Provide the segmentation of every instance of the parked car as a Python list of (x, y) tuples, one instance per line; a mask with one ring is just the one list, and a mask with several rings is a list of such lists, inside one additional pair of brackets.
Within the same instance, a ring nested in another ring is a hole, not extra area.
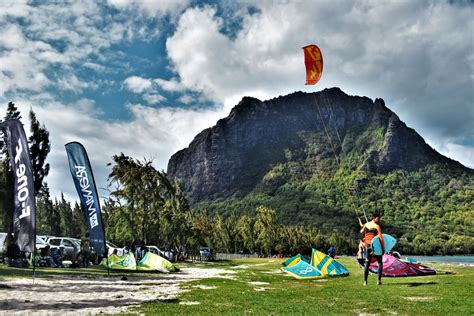
[(147, 245), (146, 248), (151, 252), (158, 255), (163, 257), (166, 258), (165, 256), (165, 252), (160, 249), (156, 246), (152, 245)]
[[(0, 232), (0, 257), (5, 257), (6, 255), (6, 247), (5, 240), (6, 242), (7, 233)], [(36, 236), (35, 244), (35, 248), (39, 250), (43, 249), (44, 248), (48, 245), (40, 236)], [(54, 246), (50, 245), (51, 252), (52, 251), (58, 251), (62, 254), (64, 250), (59, 246)]]
[(64, 237), (53, 237), (48, 239), (47, 244), (58, 247), (63, 247), (64, 249), (63, 255), (63, 259), (68, 260), (75, 260), (77, 257), (77, 255), (80, 251), (80, 240), (78, 244), (78, 240), (74, 238)]
[(210, 247), (201, 247), (200, 250), (200, 254), (201, 260), (213, 260), (213, 255), (212, 251)]
[(36, 236), (40, 238), (46, 243), (47, 243), (48, 239), (55, 237), (56, 236), (46, 235), (38, 235)]
[(0, 232), (0, 258), (1, 258), (5, 257), (6, 253), (6, 246), (5, 244), (7, 233)]
[(168, 260), (172, 262), (176, 262), (178, 259), (178, 252), (172, 249), (169, 249), (164, 251), (164, 257)]
[[(160, 256), (174, 263), (177, 259), (177, 254), (178, 253), (173, 250), (163, 250), (154, 245), (147, 245), (146, 248), (150, 252)], [(141, 250), (141, 246), (137, 246), (136, 249), (135, 254), (134, 252), (135, 257), (139, 257), (139, 254)]]
[(62, 246), (57, 246), (51, 245), (45, 242), (44, 241), (40, 236), (36, 236), (36, 239), (35, 248), (41, 252), (41, 250), (45, 248), (48, 244), (50, 246), (50, 250), (49, 254), (51, 255), (55, 253), (55, 252), (59, 252), (62, 258), (64, 255), (64, 247)]

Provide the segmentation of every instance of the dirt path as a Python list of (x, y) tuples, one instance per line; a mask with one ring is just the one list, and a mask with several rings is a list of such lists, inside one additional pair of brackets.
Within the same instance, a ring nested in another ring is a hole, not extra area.
[(121, 280), (121, 276), (106, 277), (84, 276), (59, 276), (47, 279), (37, 278), (34, 285), (32, 279), (0, 278), (0, 314), (19, 314), (78, 315), (104, 313), (124, 313), (132, 306), (137, 305), (147, 301), (175, 299), (181, 292), (180, 283), (207, 278), (232, 278), (235, 272), (222, 269), (183, 268), (180, 273), (168, 274), (158, 274), (152, 277), (130, 277), (126, 280)]

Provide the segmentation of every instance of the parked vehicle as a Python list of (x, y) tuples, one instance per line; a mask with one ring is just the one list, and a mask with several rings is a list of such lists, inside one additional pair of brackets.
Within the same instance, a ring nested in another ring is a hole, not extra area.
[(48, 239), (53, 238), (56, 236), (46, 235), (37, 235), (37, 237), (41, 238), (46, 244), (48, 241)]
[(7, 233), (0, 232), (0, 258), (1, 258), (5, 257), (6, 253), (6, 246), (5, 244)]
[(52, 255), (58, 251), (62, 258), (64, 255), (64, 247), (62, 246), (57, 246), (51, 245), (45, 242), (44, 241), (40, 236), (36, 236), (36, 239), (35, 248), (41, 252), (42, 249), (49, 245), (50, 247), (49, 254)]
[(78, 243), (78, 240), (74, 238), (64, 237), (54, 237), (48, 239), (47, 243), (52, 246), (60, 247), (64, 247), (63, 259), (67, 260), (71, 260), (74, 261), (77, 257), (77, 255), (80, 251), (80, 240)]
[(160, 249), (156, 246), (152, 245), (147, 245), (146, 248), (151, 252), (158, 255), (163, 257), (166, 258), (165, 256), (165, 252)]
[(169, 249), (164, 251), (164, 257), (171, 262), (176, 262), (178, 259), (178, 252), (172, 249)]
[(210, 247), (201, 247), (200, 250), (200, 254), (201, 260), (213, 260), (213, 255), (212, 251)]
[[(176, 262), (177, 260), (177, 254), (178, 253), (173, 250), (163, 250), (154, 245), (147, 245), (146, 247), (147, 251), (148, 251), (155, 254), (160, 256), (172, 262)], [(134, 254), (136, 258), (140, 258), (140, 254), (141, 248), (140, 246), (137, 246)]]
[[(6, 250), (7, 245), (5, 244), (7, 235), (7, 233), (0, 232), (0, 257), (5, 257), (7, 249)], [(36, 236), (35, 244), (35, 248), (39, 250), (43, 249), (44, 248), (48, 245), (40, 236)], [(57, 251), (58, 251), (62, 254), (64, 251), (63, 247), (50, 245), (50, 249), (52, 252)]]
[(40, 236), (36, 236), (35, 248), (39, 250), (43, 249), (44, 248), (48, 245)]

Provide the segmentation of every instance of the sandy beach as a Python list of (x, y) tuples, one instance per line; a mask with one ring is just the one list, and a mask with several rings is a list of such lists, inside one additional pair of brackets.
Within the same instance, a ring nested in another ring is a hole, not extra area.
[(82, 315), (104, 313), (123, 313), (129, 311), (131, 307), (139, 305), (144, 302), (149, 301), (161, 300), (165, 301), (177, 298), (179, 294), (183, 292), (182, 284), (186, 282), (208, 278), (232, 278), (235, 272), (222, 269), (209, 268), (204, 269), (198, 268), (183, 268), (180, 272), (171, 274), (160, 274), (144, 277), (137, 276), (129, 277), (124, 281), (120, 275), (108, 277), (81, 275), (83, 276), (59, 276), (51, 278), (36, 278), (33, 284), (33, 279), (21, 278), (0, 278), (0, 314), (37, 315)]

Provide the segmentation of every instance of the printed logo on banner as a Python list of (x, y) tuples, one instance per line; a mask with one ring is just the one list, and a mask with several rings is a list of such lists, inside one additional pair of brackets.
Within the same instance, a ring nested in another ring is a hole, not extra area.
[(92, 190), (89, 190), (90, 184), (89, 178), (85, 166), (74, 166), (76, 171), (76, 176), (78, 179), (81, 189), (84, 198), (85, 198), (91, 229), (98, 226), (97, 210), (94, 206), (94, 199), (93, 195)]
[(21, 139), (18, 139), (18, 144), (15, 149), (16, 152), (14, 156), (14, 160), (17, 166), (16, 170), (17, 182), (17, 196), (18, 200), (21, 204), (21, 213), (19, 219), (30, 216), (31, 212), (30, 210), (30, 206), (26, 204), (28, 201), (29, 194), (28, 185), (28, 179), (26, 175), (26, 168), (25, 164), (21, 161), (23, 149)]
[(91, 228), (98, 226), (98, 223), (97, 214), (93, 214), (90, 218), (90, 222)]

